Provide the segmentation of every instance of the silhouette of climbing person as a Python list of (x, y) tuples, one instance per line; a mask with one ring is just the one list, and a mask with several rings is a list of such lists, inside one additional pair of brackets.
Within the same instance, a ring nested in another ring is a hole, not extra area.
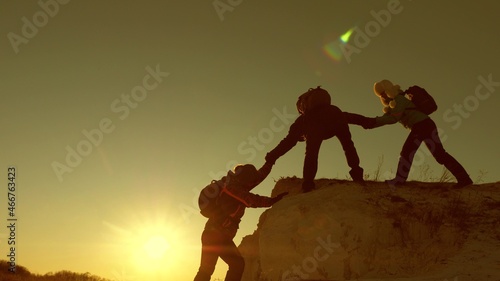
[(358, 114), (346, 113), (350, 124), (356, 124), (361, 126), (366, 129), (370, 129), (399, 122), (406, 128), (411, 130), (402, 148), (395, 178), (385, 181), (392, 187), (405, 183), (409, 175), (415, 154), (423, 141), (437, 162), (443, 165), (456, 177), (457, 181), (454, 187), (459, 188), (471, 185), (473, 182), (462, 165), (443, 148), (435, 122), (426, 114), (416, 109), (415, 105), (411, 101), (405, 97), (405, 92), (401, 90), (399, 85), (394, 85), (388, 80), (383, 80), (374, 84), (374, 92), (379, 98), (384, 107), (382, 116), (370, 118)]
[(201, 261), (199, 269), (193, 281), (210, 281), (212, 275), (215, 269), (217, 261), (219, 257), (229, 266), (228, 270), (226, 274), (225, 281), (240, 281), (243, 273), (245, 264), (243, 258), (233, 240), (237, 232), (241, 219), (244, 214), (246, 207), (269, 207), (282, 199), (288, 193), (283, 193), (273, 198), (257, 195), (249, 192), (256, 186), (264, 180), (271, 171), (272, 165), (266, 162), (258, 171), (252, 164), (238, 165), (232, 170), (228, 171), (227, 175), (216, 182), (222, 189), (222, 193), (218, 199), (217, 205), (220, 209), (215, 216), (210, 217), (207, 222), (201, 237), (202, 245)]
[(303, 165), (303, 179), (302, 188), (303, 192), (309, 192), (315, 188), (314, 179), (316, 175), (318, 167), (318, 158), (320, 147), (323, 141), (336, 136), (342, 145), (348, 165), (351, 169), (349, 173), (354, 181), (363, 183), (363, 169), (359, 166), (360, 162), (355, 146), (351, 138), (351, 135), (346, 117), (342, 111), (336, 106), (331, 104), (331, 98), (329, 93), (324, 89), (319, 86), (316, 88), (311, 88), (305, 93), (299, 96), (296, 106), (300, 115), (290, 127), (287, 136), (272, 150), (265, 155), (266, 162), (274, 164), (276, 160), (285, 154), (300, 141), (305, 141), (306, 145), (305, 157)]

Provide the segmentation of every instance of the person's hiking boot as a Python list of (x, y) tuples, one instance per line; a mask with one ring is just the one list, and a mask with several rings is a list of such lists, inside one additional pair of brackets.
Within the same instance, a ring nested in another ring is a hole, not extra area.
[(307, 193), (315, 189), (315, 185), (313, 181), (306, 181), (302, 183), (302, 191), (303, 193)]
[(364, 182), (363, 174), (363, 170), (361, 167), (357, 167), (350, 170), (349, 173), (353, 181), (357, 183), (363, 184)]
[(456, 188), (462, 188), (473, 184), (473, 181), (469, 178), (467, 179), (458, 181), (453, 187)]
[(457, 161), (453, 158), (452, 159), (445, 167), (456, 177), (457, 183), (452, 187), (457, 188), (462, 188), (466, 186), (471, 185), (473, 182), (468, 174), (462, 165)]

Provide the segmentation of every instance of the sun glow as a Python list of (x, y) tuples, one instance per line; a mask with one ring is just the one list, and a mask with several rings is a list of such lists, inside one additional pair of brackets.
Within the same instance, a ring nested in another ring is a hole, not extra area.
[(106, 222), (102, 223), (110, 230), (109, 241), (117, 251), (116, 255), (123, 261), (122, 265), (132, 271), (137, 275), (145, 276), (150, 275), (159, 276), (171, 273), (179, 266), (179, 261), (184, 259), (185, 253), (185, 243), (178, 227), (175, 226), (180, 224), (178, 224), (160, 217), (152, 219), (149, 217), (139, 219), (135, 215), (130, 217), (136, 217), (134, 220), (129, 220), (126, 226), (122, 227)]
[(177, 257), (183, 254), (171, 245), (179, 242), (177, 238), (175, 238), (164, 230), (156, 227), (153, 227), (141, 233), (136, 237), (136, 241), (130, 245), (131, 251), (131, 262), (138, 271), (145, 273), (156, 273), (173, 267), (175, 262), (174, 257)]
[(144, 245), (144, 249), (146, 253), (149, 258), (155, 260), (163, 258), (167, 251), (171, 248), (170, 245), (163, 236), (152, 236)]

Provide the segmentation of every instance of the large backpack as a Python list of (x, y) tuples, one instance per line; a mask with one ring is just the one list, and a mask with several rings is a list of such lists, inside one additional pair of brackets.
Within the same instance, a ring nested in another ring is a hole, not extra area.
[(215, 217), (221, 213), (221, 208), (219, 205), (219, 201), (220, 195), (224, 192), (225, 186), (221, 179), (221, 181), (212, 180), (212, 182), (201, 190), (198, 200), (198, 204), (200, 209), (200, 212), (204, 217), (209, 218)]
[(318, 107), (325, 105), (331, 105), (331, 98), (329, 93), (325, 90), (319, 86), (316, 88), (311, 88), (305, 93), (299, 96), (298, 100), (296, 104), (297, 109), (300, 114), (304, 114)]
[(415, 85), (410, 87), (404, 92), (409, 100), (415, 105), (416, 109), (428, 115), (436, 111), (438, 107), (435, 101), (431, 95), (423, 88)]

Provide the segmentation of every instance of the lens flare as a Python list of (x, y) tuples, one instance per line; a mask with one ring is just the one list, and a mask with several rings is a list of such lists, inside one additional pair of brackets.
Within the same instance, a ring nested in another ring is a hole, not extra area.
[(343, 43), (347, 43), (349, 41), (351, 34), (352, 36), (353, 30), (352, 28), (350, 29), (342, 35), (341, 34), (340, 39)]
[(323, 52), (334, 61), (338, 62), (342, 60), (343, 51), (342, 53), (342, 47), (347, 44), (355, 28), (351, 28), (335, 40), (328, 43), (323, 46)]
[(342, 53), (340, 48), (340, 44), (342, 44), (336, 40), (337, 41), (331, 42), (323, 46), (323, 50), (326, 55), (335, 61), (340, 61), (342, 58)]

